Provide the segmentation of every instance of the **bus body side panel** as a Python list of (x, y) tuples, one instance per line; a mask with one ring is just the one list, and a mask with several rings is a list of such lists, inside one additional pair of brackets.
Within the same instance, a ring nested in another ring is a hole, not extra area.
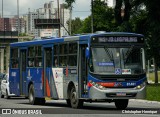
[(20, 82), (19, 69), (10, 69), (9, 74), (9, 81), (10, 85), (9, 83), (10, 91), (10, 92), (14, 93), (16, 96), (20, 96), (20, 86), (19, 88), (20, 83), (19, 85)]
[(54, 75), (49, 77), (52, 79), (50, 85), (51, 83), (50, 87), (51, 87), (50, 89), (52, 93), (51, 94), (53, 99), (68, 99), (68, 97), (67, 90), (71, 90), (72, 89), (68, 89), (69, 84), (72, 82), (74, 85), (77, 91), (78, 89), (78, 82), (77, 69), (74, 67), (70, 68), (66, 67), (67, 68), (52, 68), (52, 75)]
[[(44, 78), (45, 82), (44, 80), (45, 85), (42, 85), (45, 87), (43, 87), (45, 91), (45, 95), (46, 97), (50, 97), (54, 99), (58, 99), (58, 98), (57, 90), (61, 90), (56, 88), (57, 83), (54, 78), (53, 71), (54, 70), (50, 67), (49, 67), (45, 69), (47, 70), (45, 71), (46, 73), (46, 77)], [(55, 79), (62, 77), (60, 76), (62, 74), (59, 74), (59, 76), (55, 76), (58, 77)], [(62, 83), (63, 82), (58, 82), (58, 84)], [(62, 96), (58, 97), (60, 98), (62, 98)]]
[[(35, 97), (39, 97), (40, 98), (44, 97), (43, 93), (42, 82), (43, 72), (42, 68), (27, 68), (26, 70), (27, 84), (26, 82), (27, 86), (26, 86), (28, 90), (29, 88), (29, 84), (32, 83), (33, 83), (35, 91)], [(28, 91), (27, 89), (26, 95), (28, 95)]]
[(64, 67), (63, 74), (63, 81), (64, 79), (63, 84), (63, 89), (64, 99), (68, 99), (69, 97), (67, 96), (70, 96), (66, 93), (69, 92), (66, 90), (70, 90), (72, 89), (68, 89), (69, 83), (71, 83), (71, 81), (74, 85), (77, 91), (78, 89), (78, 77), (77, 73), (78, 75), (78, 71), (77, 67), (70, 67), (68, 68), (67, 66), (65, 69)]

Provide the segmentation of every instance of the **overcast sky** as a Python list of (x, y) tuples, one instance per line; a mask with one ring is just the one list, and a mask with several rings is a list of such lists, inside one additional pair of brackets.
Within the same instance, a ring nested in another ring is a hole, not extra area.
[[(30, 11), (34, 11), (34, 10), (39, 8), (43, 8), (44, 4), (45, 3), (50, 1), (54, 1), (56, 6), (57, 2), (57, 0), (19, 0), (19, 11), (20, 15), (25, 14), (29, 13), (28, 12), (28, 8), (30, 8)], [(74, 9), (73, 7), (73, 18), (76, 17), (80, 17), (82, 19), (86, 18), (89, 14), (90, 16), (90, 10), (91, 0), (76, 0), (76, 1), (73, 5)], [(3, 0), (3, 16), (5, 17), (9, 17), (13, 15), (17, 15), (17, 0)], [(2, 12), (2, 0), (0, 0), (0, 15)], [(63, 4), (65, 0), (59, 0), (61, 5), (62, 2)]]

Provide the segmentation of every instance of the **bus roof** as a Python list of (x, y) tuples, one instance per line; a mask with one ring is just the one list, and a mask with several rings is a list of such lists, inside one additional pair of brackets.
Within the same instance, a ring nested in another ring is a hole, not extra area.
[(130, 36), (145, 37), (141, 34), (134, 33), (124, 32), (104, 32), (106, 33), (101, 33), (97, 34), (99, 33), (88, 34), (80, 35), (72, 36), (68, 36), (59, 38), (55, 38), (54, 36), (54, 38), (46, 39), (36, 40), (21, 42), (11, 43), (10, 46), (13, 47), (19, 47), (33, 45), (38, 45), (49, 44), (53, 43), (62, 42), (67, 41), (65, 42), (70, 41), (87, 41), (87, 40), (91, 38), (89, 37), (96, 36), (104, 36), (102, 35), (111, 36)]

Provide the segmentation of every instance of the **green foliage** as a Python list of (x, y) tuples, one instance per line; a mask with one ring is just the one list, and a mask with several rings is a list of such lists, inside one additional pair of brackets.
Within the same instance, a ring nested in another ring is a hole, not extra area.
[[(81, 30), (82, 26), (82, 22), (84, 22), (78, 17), (77, 17), (71, 21), (72, 26), (71, 24), (72, 31), (71, 29), (71, 34), (75, 34), (82, 33)], [(69, 21), (67, 21), (68, 27), (69, 25)]]
[(81, 32), (84, 33), (90, 33), (91, 31), (91, 16), (88, 17), (84, 19), (86, 20), (83, 21), (83, 25), (81, 29)]
[(95, 0), (93, 4), (94, 8), (93, 6), (93, 20), (94, 32), (97, 31), (102, 31), (100, 30), (107, 31), (112, 31), (112, 27), (114, 24), (113, 25), (114, 17), (114, 13), (113, 9), (108, 7), (106, 3), (103, 1)]
[(66, 4), (67, 2), (68, 7), (72, 7), (72, 4), (76, 1), (74, 0), (65, 0)]
[(25, 33), (20, 33), (19, 36), (27, 36), (27, 34)]
[(160, 92), (160, 85), (147, 85), (147, 89), (146, 94), (147, 92), (146, 97), (147, 100), (156, 101), (160, 101), (160, 94), (159, 96)]

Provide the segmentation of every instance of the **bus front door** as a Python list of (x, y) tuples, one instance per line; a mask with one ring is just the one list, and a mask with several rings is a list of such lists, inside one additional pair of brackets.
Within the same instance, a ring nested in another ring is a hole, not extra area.
[(44, 91), (44, 96), (47, 97), (51, 97), (51, 92), (52, 88), (51, 84), (52, 72), (52, 47), (45, 47), (44, 50), (44, 78), (43, 85), (44, 89), (43, 87)]
[(79, 93), (81, 98), (85, 98), (86, 97), (88, 93), (87, 92), (87, 75), (88, 71), (87, 66), (87, 60), (85, 56), (85, 52), (87, 45), (80, 45), (79, 54), (80, 52), (79, 56), (80, 54), (79, 61), (79, 89), (80, 93)]
[(20, 52), (20, 86), (19, 84), (20, 88), (20, 94), (21, 96), (25, 95), (27, 91), (26, 88), (26, 49), (21, 49)]

